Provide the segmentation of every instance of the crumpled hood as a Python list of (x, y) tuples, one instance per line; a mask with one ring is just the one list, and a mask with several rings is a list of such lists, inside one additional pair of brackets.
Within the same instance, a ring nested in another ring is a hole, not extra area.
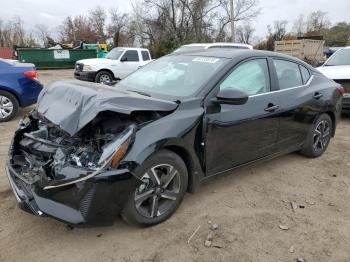
[(126, 114), (130, 114), (135, 111), (173, 111), (178, 107), (177, 103), (158, 99), (141, 95), (136, 93), (127, 91), (116, 86), (112, 87), (105, 86), (101, 84), (90, 83), (74, 80), (67, 80), (55, 82), (50, 85), (41, 92), (38, 99), (37, 107), (37, 111), (50, 121), (73, 136), (76, 133), (87, 124), (96, 117), (99, 112), (110, 111)]

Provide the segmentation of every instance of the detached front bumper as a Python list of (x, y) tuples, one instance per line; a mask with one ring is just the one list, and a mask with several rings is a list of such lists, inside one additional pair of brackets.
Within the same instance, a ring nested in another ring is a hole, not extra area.
[(35, 215), (42, 216), (50, 216), (58, 220), (74, 225), (82, 224), (97, 225), (111, 225), (120, 212), (129, 194), (135, 189), (138, 184), (138, 180), (131, 175), (128, 170), (117, 170), (112, 173), (108, 172), (102, 173), (95, 177), (86, 181), (59, 188), (43, 190), (43, 186), (40, 181), (33, 183), (28, 182), (23, 176), (15, 171), (8, 162), (6, 166), (6, 172), (9, 182), (21, 209)]
[(95, 79), (97, 72), (91, 71), (79, 71), (75, 70), (74, 75), (75, 78), (79, 80), (94, 82), (95, 80)]

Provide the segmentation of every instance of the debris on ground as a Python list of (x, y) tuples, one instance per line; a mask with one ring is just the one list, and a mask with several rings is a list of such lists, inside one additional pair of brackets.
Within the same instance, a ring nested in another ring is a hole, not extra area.
[(291, 246), (289, 250), (290, 253), (294, 253), (295, 249), (294, 246)]
[(215, 242), (217, 241), (213, 242), (212, 241), (211, 247), (220, 248), (218, 249), (224, 248), (225, 248), (225, 247), (224, 243), (220, 242)]
[(299, 258), (297, 258), (297, 262), (305, 262), (305, 260), (301, 257)]
[(209, 233), (207, 236), (206, 240), (211, 241), (213, 240), (213, 235)]
[(198, 231), (200, 228), (200, 224), (188, 239), (187, 243), (189, 244), (191, 240)]
[(282, 230), (289, 230), (289, 227), (285, 225), (279, 225), (279, 228)]
[(206, 248), (207, 247), (211, 247), (212, 243), (212, 241), (206, 240), (204, 244)]
[(297, 211), (295, 210), (299, 207), (298, 206), (296, 202), (292, 202), (290, 203), (293, 211)]
[(313, 201), (308, 201), (307, 199), (306, 203), (310, 205), (314, 205), (317, 204)]
[(219, 225), (214, 223), (215, 224), (212, 224), (210, 228), (212, 229), (210, 230), (217, 230), (219, 227)]

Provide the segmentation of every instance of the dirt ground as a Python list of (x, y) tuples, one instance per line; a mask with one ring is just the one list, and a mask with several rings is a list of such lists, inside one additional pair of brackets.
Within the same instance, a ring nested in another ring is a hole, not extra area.
[[(10, 189), (4, 172), (4, 168), (8, 146), (20, 116), (11, 122), (0, 124), (0, 261), (123, 261), (127, 262), (140, 261), (198, 261), (202, 262), (213, 261), (247, 262), (252, 261), (327, 261), (341, 262), (350, 261), (350, 118), (344, 117), (337, 130), (336, 136), (332, 141), (326, 153), (318, 159), (308, 159), (294, 153), (268, 162), (237, 170), (230, 176), (219, 177), (204, 184), (196, 194), (187, 194), (177, 212), (167, 221), (154, 227), (143, 229), (128, 226), (121, 219), (117, 219), (113, 227), (93, 228), (75, 228), (71, 230), (62, 223), (49, 218), (39, 218), (21, 211), (17, 206), (15, 198)], [(39, 77), (45, 85), (51, 79), (72, 77), (72, 70), (61, 71), (41, 71)], [(207, 248), (204, 244), (209, 234), (213, 235), (212, 246)], [(210, 223), (219, 225), (217, 230), (210, 230)], [(30, 109), (20, 111), (22, 115)], [(188, 243), (188, 239), (196, 231), (194, 235)]]

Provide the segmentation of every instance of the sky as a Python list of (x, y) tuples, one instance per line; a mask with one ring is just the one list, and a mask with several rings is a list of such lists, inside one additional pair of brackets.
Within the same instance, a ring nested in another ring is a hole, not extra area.
[[(54, 28), (61, 24), (64, 18), (70, 15), (75, 15), (87, 13), (90, 9), (94, 8), (98, 4), (107, 9), (111, 7), (117, 7), (121, 11), (131, 11), (131, 0), (105, 0), (101, 1), (91, 0), (76, 1), (72, 0), (2, 0), (0, 11), (0, 19), (5, 20), (11, 19), (15, 16), (19, 16), (24, 22), (27, 29), (33, 29), (36, 24), (45, 24), (50, 28)], [(264, 37), (267, 32), (267, 25), (272, 24), (274, 20), (286, 19), (292, 21), (298, 18), (300, 14), (308, 14), (314, 11), (319, 10), (328, 12), (328, 16), (332, 23), (343, 21), (350, 22), (350, 0), (283, 0), (260, 0), (260, 6), (263, 12), (258, 16), (254, 22), (256, 31), (255, 34), (259, 37)], [(291, 28), (293, 23), (289, 22), (289, 28)]]

